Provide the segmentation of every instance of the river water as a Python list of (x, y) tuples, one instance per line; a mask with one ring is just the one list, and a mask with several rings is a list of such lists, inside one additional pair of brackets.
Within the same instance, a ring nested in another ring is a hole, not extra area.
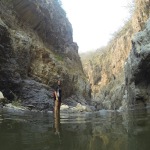
[(54, 119), (53, 114), (51, 113), (43, 113), (19, 111), (8, 110), (2, 109), (4, 110), (0, 110), (0, 150), (150, 150), (150, 110), (142, 110), (130, 111), (127, 113), (123, 113), (108, 111), (103, 110), (98, 112), (92, 113), (68, 114), (61, 114), (59, 118)]

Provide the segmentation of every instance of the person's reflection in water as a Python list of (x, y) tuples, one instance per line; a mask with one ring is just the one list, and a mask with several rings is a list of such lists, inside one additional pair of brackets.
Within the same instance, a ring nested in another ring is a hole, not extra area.
[(61, 83), (61, 82), (59, 79), (57, 82), (57, 86), (56, 86), (54, 94), (55, 94), (54, 98), (55, 100), (54, 113), (57, 114), (55, 113), (60, 113), (60, 109), (62, 96)]
[(54, 115), (54, 131), (55, 135), (58, 135), (59, 141), (60, 145), (61, 144), (61, 140), (60, 131), (60, 112), (55, 112)]

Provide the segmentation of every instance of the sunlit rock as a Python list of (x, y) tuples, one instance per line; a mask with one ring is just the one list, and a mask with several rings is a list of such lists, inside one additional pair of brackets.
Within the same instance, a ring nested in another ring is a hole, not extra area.
[[(145, 24), (148, 19), (150, 16), (150, 4), (149, 0), (135, 0), (135, 8), (131, 17), (125, 24), (122, 28), (115, 33), (114, 33), (113, 37), (110, 41), (107, 46), (97, 49), (96, 52), (90, 52), (86, 54), (82, 54), (81, 57), (84, 70), (87, 77), (91, 85), (92, 93), (92, 97), (93, 101), (97, 101), (98, 100), (100, 104), (98, 104), (99, 109), (105, 108), (109, 109), (113, 109), (117, 110), (120, 106), (121, 108), (123, 102), (123, 98), (125, 94), (126, 86), (124, 66), (126, 64), (126, 60), (129, 59), (128, 57), (132, 48), (132, 39), (135, 33), (141, 31), (145, 28)], [(142, 57), (147, 57), (147, 52), (144, 52), (144, 50), (148, 50), (149, 45), (143, 45), (142, 48), (144, 53)], [(143, 37), (141, 40), (139, 39), (137, 44), (136, 42), (136, 49), (138, 52), (140, 48), (141, 50), (141, 43), (143, 39)], [(148, 37), (147, 33), (139, 33), (144, 35), (142, 36), (144, 37)], [(133, 76), (133, 75), (130, 71), (130, 73), (127, 71), (128, 76)], [(133, 64), (136, 64), (138, 60), (136, 59), (135, 59)], [(133, 89), (134, 88), (134, 84), (132, 84)], [(149, 28), (145, 29), (149, 31)], [(141, 34), (140, 37), (138, 37), (141, 38)], [(105, 105), (103, 105), (104, 102)]]
[(0, 99), (4, 98), (3, 94), (0, 90)]

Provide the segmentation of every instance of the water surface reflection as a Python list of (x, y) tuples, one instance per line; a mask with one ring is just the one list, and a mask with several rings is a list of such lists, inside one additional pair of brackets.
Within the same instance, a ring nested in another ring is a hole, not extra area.
[(63, 150), (149, 150), (150, 146), (150, 141), (149, 143), (150, 135), (150, 110), (145, 110), (131, 111), (127, 113), (122, 113), (107, 111), (103, 111), (94, 113), (74, 114), (62, 114), (54, 119), (53, 114), (42, 113), (26, 112), (19, 111), (17, 112), (8, 111), (4, 110), (0, 110), (0, 150)]

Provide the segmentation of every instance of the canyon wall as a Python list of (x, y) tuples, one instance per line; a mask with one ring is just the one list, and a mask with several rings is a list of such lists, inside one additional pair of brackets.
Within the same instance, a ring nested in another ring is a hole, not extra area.
[(132, 41), (132, 49), (126, 63), (125, 64), (125, 74), (126, 92), (126, 99), (128, 106), (129, 107), (136, 106), (145, 105), (150, 102), (150, 78), (149, 80), (150, 74), (150, 19), (149, 19), (144, 30), (140, 32), (137, 33), (134, 37)]
[(40, 110), (52, 108), (53, 100), (52, 93), (58, 79), (62, 79), (63, 99), (78, 94), (88, 98), (88, 88), (86, 79), (83, 70), (79, 55), (78, 54), (78, 45), (73, 42), (72, 33), (72, 27), (66, 16), (65, 11), (60, 7), (59, 1), (55, 0), (9, 0), (1, 0), (0, 3), (0, 89), (3, 93), (6, 98), (11, 101), (15, 100), (20, 101), (24, 106), (31, 105)]
[[(136, 33), (144, 29), (145, 28), (145, 24), (148, 19), (150, 15), (150, 1), (148, 0), (135, 0), (135, 8), (133, 14), (131, 18), (124, 26), (121, 30), (114, 35), (114, 38), (110, 41), (106, 47), (99, 49), (95, 52), (94, 53), (81, 55), (82, 60), (85, 73), (91, 84), (94, 105), (96, 105), (97, 109), (103, 109), (101, 108), (110, 109), (118, 109), (123, 103), (123, 105), (127, 105), (126, 100), (127, 102), (127, 92), (126, 88), (125, 73), (124, 66), (127, 59), (132, 48), (132, 39), (135, 34)], [(126, 74), (128, 74), (128, 71), (126, 71)]]

